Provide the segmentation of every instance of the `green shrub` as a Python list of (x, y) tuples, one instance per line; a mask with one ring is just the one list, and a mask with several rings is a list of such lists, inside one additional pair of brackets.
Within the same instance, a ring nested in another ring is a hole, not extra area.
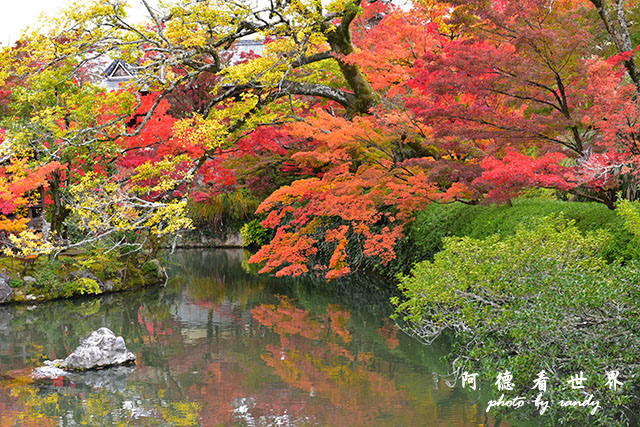
[(100, 280), (105, 280), (112, 277), (117, 277), (124, 264), (115, 252), (107, 254), (99, 250), (97, 250), (90, 253), (88, 258), (79, 264), (79, 269), (87, 269), (97, 276)]
[(149, 284), (147, 278), (142, 270), (132, 263), (128, 263), (126, 267), (126, 273), (124, 279), (124, 285), (128, 288), (132, 288), (141, 287)]
[(640, 203), (637, 201), (632, 202), (627, 200), (622, 200), (619, 204), (617, 212), (619, 216), (623, 218), (625, 227), (628, 231), (637, 237), (640, 237)]
[(154, 261), (147, 261), (141, 265), (141, 269), (145, 279), (145, 284), (151, 284), (157, 282), (160, 275), (159, 264)]
[(13, 288), (19, 288), (23, 286), (24, 285), (24, 281), (22, 279), (12, 278), (9, 282), (9, 286)]
[(143, 263), (141, 267), (143, 274), (157, 276), (159, 272), (158, 269), (158, 265), (154, 262), (150, 261), (146, 261), (148, 262)]
[(100, 290), (99, 284), (93, 279), (89, 278), (78, 278), (78, 279), (71, 281), (65, 283), (62, 287), (61, 293), (57, 296), (62, 296), (68, 298), (76, 295), (99, 294)]
[(260, 246), (264, 244), (269, 237), (269, 230), (262, 226), (261, 222), (257, 219), (255, 219), (245, 224), (244, 224), (240, 231), (242, 239), (242, 246), (247, 247), (253, 245)]
[[(404, 299), (394, 298), (398, 315), (403, 317), (407, 330), (425, 342), (429, 342), (446, 330), (452, 331), (456, 338), (450, 359), (456, 361), (456, 368), (480, 373), (482, 377), (494, 381), (497, 373), (506, 369), (513, 373), (515, 385), (513, 396), (530, 396), (532, 382), (543, 368), (551, 379), (547, 400), (574, 399), (584, 400), (584, 396), (566, 386), (568, 377), (583, 370), (588, 376), (587, 388), (601, 404), (601, 410), (593, 416), (584, 408), (573, 411), (558, 407), (552, 408), (541, 418), (532, 405), (518, 410), (514, 416), (524, 415), (535, 416), (545, 425), (626, 425), (628, 412), (640, 414), (640, 367), (637, 362), (640, 343), (640, 263), (632, 261), (624, 265), (609, 262), (600, 255), (614, 238), (604, 230), (582, 233), (574, 222), (555, 216), (523, 225), (506, 238), (497, 235), (481, 240), (468, 237), (446, 237), (443, 249), (430, 261), (418, 263), (409, 276), (402, 277), (399, 285)], [(622, 373), (624, 385), (616, 394), (605, 386), (603, 371), (617, 369)]]
[(36, 280), (36, 291), (43, 294), (50, 294), (55, 293), (56, 289), (60, 286), (59, 278), (59, 270), (61, 266), (60, 262), (53, 260), (49, 260), (34, 272), (34, 277)]

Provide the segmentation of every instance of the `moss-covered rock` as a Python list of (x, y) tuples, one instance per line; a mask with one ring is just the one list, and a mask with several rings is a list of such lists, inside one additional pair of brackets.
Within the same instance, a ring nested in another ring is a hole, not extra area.
[(13, 288), (9, 285), (11, 280), (9, 276), (5, 270), (0, 273), (0, 303), (7, 302), (12, 300), (14, 292)]

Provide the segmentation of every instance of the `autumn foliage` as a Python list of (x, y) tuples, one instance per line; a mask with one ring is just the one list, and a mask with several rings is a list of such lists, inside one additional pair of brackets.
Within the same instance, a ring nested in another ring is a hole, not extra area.
[(635, 52), (602, 52), (597, 42), (604, 37), (590, 3), (571, 1), (556, 2), (515, 1), (494, 2), (453, 2), (454, 13), (439, 3), (419, 3), (409, 12), (398, 9), (376, 10), (376, 24), (367, 21), (356, 31), (359, 50), (348, 57), (362, 68), (382, 102), (365, 117), (345, 118), (318, 110), (290, 128), (293, 134), (306, 135), (321, 143), (313, 152), (298, 152), (291, 157), (297, 161), (323, 167), (324, 176), (293, 183), (274, 192), (259, 209), (268, 214), (263, 224), (275, 230), (273, 241), (254, 256), (253, 261), (266, 261), (262, 271), (276, 271), (276, 275), (315, 273), (330, 279), (376, 263), (386, 265), (394, 256), (394, 247), (414, 212), (426, 203), (461, 200), (472, 203), (487, 201), (508, 202), (527, 188), (551, 188), (614, 206), (617, 191), (624, 190), (626, 197), (637, 197), (637, 123), (636, 86), (625, 71), (624, 61), (633, 60)]
[[(263, 201), (256, 213), (273, 238), (251, 260), (263, 263), (261, 271), (284, 275), (312, 274), (331, 279), (359, 270), (384, 267), (395, 258), (395, 250), (416, 212), (430, 202), (507, 203), (528, 188), (550, 188), (575, 199), (598, 201), (614, 209), (620, 197), (631, 200), (638, 198), (638, 97), (640, 74), (636, 63), (638, 31), (630, 24), (639, 11), (636, 3), (609, 5), (595, 0), (415, 1), (410, 7), (382, 1), (351, 0), (323, 6), (313, 2), (271, 2), (267, 15), (229, 3), (218, 7), (206, 1), (163, 7), (142, 27), (127, 26), (122, 8), (94, 5), (68, 12), (55, 24), (55, 37), (31, 35), (3, 53), (0, 59), (1, 99), (7, 136), (2, 145), (14, 154), (4, 165), (3, 214), (12, 215), (27, 204), (28, 193), (39, 187), (46, 192), (53, 239), (61, 249), (83, 244), (59, 238), (68, 227), (92, 241), (108, 238), (115, 242), (127, 231), (142, 236), (166, 237), (188, 227), (187, 203), (213, 206), (221, 201)], [(100, 68), (92, 58), (116, 57), (130, 67), (131, 79), (114, 92), (100, 86)], [(4, 231), (18, 231), (27, 223), (17, 215), (1, 223)], [(249, 36), (264, 41), (253, 50), (242, 50)]]

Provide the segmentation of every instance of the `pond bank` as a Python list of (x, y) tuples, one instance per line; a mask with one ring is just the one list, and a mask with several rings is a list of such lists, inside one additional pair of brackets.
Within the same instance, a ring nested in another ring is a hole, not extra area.
[[(176, 249), (211, 249), (215, 248), (228, 249), (241, 248), (244, 246), (240, 232), (233, 232), (217, 234), (212, 234), (204, 232), (198, 232), (198, 230), (194, 230), (178, 238), (175, 244)], [(169, 247), (174, 246), (172, 243)]]
[(0, 260), (0, 279), (0, 305), (14, 303), (32, 303), (90, 295), (98, 295), (166, 283), (167, 277), (165, 269), (157, 259), (142, 259), (142, 255), (123, 260), (109, 259), (96, 259), (80, 254), (62, 254), (55, 260), (45, 259), (30, 261), (31, 265), (25, 264), (24, 269), (16, 268), (14, 261), (7, 258)]

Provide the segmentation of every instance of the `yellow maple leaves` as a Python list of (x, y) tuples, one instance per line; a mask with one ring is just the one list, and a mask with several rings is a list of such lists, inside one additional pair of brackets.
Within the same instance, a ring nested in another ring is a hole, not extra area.
[[(137, 193), (143, 187), (137, 186), (127, 188), (119, 185), (117, 181), (100, 177), (94, 174), (89, 173), (69, 190), (73, 197), (72, 212), (77, 217), (79, 227), (85, 231), (97, 237), (109, 235), (118, 232), (140, 231), (145, 230), (158, 237), (175, 234), (182, 230), (192, 228), (192, 222), (187, 216), (187, 201), (183, 199), (176, 199), (165, 202), (148, 200), (138, 197)], [(158, 191), (176, 184), (167, 179), (158, 185), (150, 187), (151, 191)], [(161, 173), (161, 169), (154, 170), (150, 165), (144, 165), (143, 169), (153, 175)]]
[(17, 234), (12, 233), (8, 235), (8, 244), (2, 251), (6, 256), (17, 257), (30, 257), (44, 254), (48, 254), (55, 249), (51, 243), (45, 240), (42, 233), (26, 229)]

